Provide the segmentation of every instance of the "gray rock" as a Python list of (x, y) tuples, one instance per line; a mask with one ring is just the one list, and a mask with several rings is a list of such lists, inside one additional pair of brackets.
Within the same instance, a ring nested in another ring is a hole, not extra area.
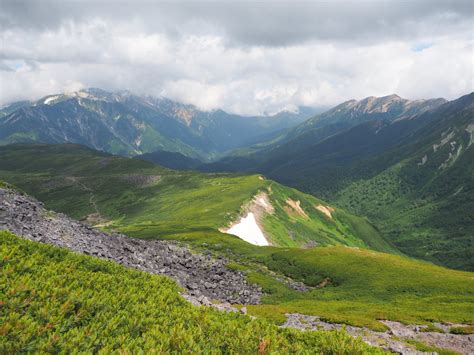
[[(407, 340), (416, 340), (431, 346), (447, 349), (462, 354), (474, 354), (474, 344), (468, 335), (456, 335), (447, 333), (443, 333), (422, 331), (425, 326), (415, 325), (406, 325), (396, 321), (380, 321), (390, 328), (385, 332), (377, 332), (366, 328), (351, 326), (344, 326), (348, 334), (357, 337), (361, 337), (367, 343), (373, 346), (379, 346), (386, 350), (400, 354), (426, 354), (421, 352), (417, 352), (413, 345), (406, 343)], [(286, 314), (288, 320), (281, 326), (303, 330), (333, 330), (343, 328), (342, 324), (329, 323), (321, 320), (320, 317), (294, 313), (292, 314)]]
[(71, 219), (62, 213), (52, 213), (44, 209), (43, 205), (31, 197), (22, 194), (14, 190), (0, 188), (0, 229), (9, 230), (13, 233), (26, 239), (70, 249), (74, 251), (114, 261), (123, 265), (151, 273), (160, 274), (172, 277), (194, 297), (205, 297), (197, 303), (208, 305), (210, 299), (226, 303), (259, 304), (262, 291), (258, 286), (247, 284), (244, 273), (229, 269), (225, 266), (227, 262), (224, 258), (212, 259), (211, 253), (199, 254), (194, 254), (187, 248), (173, 241), (143, 240), (135, 239), (119, 234), (108, 234)]

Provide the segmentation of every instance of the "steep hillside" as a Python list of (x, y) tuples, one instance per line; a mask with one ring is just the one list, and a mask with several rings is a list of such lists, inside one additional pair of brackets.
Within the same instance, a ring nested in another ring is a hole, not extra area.
[(3, 293), (8, 297), (2, 300), (3, 316), (0, 349), (2, 353), (39, 352), (43, 353), (72, 352), (134, 353), (139, 352), (230, 352), (239, 353), (276, 352), (331, 352), (356, 354), (381, 352), (360, 341), (340, 332), (302, 332), (279, 328), (262, 320), (253, 320), (249, 317), (233, 313), (226, 313), (203, 307), (194, 307), (178, 294), (179, 287), (167, 278), (125, 268), (111, 262), (103, 261), (55, 247), (23, 240), (0, 230), (0, 255), (3, 271), (0, 275)]
[[(342, 182), (341, 176), (353, 178), (356, 172), (351, 169), (353, 162), (362, 162), (380, 156), (393, 149), (403, 146), (410, 146), (417, 141), (417, 134), (423, 134), (439, 121), (447, 117), (454, 117), (469, 108), (472, 97), (466, 97), (443, 105), (438, 108), (413, 117), (400, 118), (394, 121), (373, 120), (362, 123), (342, 132), (325, 139), (321, 142), (307, 144), (299, 149), (274, 152), (263, 161), (258, 164), (258, 170), (287, 183), (307, 190), (316, 191), (323, 196), (333, 197), (334, 186)], [(380, 163), (388, 167), (394, 161), (386, 159), (379, 159)], [(373, 168), (381, 168), (374, 165), (369, 172), (373, 174)]]
[(267, 244), (279, 246), (308, 246), (334, 244), (373, 248), (380, 251), (396, 252), (365, 219), (349, 214), (318, 199), (278, 184), (259, 175), (243, 175), (186, 173), (169, 170), (144, 161), (108, 155), (75, 145), (19, 145), (0, 148), (0, 178), (13, 183), (46, 203), (49, 208), (109, 229), (152, 231), (157, 236), (196, 231), (225, 231), (249, 221), (252, 228), (247, 234), (256, 230), (262, 234)]
[(4, 106), (0, 108), (0, 118), (1, 118), (23, 107), (26, 107), (32, 105), (32, 102), (28, 101), (25, 100), (25, 101), (14, 102), (14, 103)]
[(316, 116), (308, 120), (291, 130), (284, 139), (287, 143), (281, 148), (286, 150), (289, 146), (295, 149), (306, 146), (308, 143), (315, 144), (336, 133), (341, 132), (364, 122), (378, 120), (384, 122), (389, 122), (400, 119), (412, 117), (433, 109), (446, 102), (444, 99), (434, 99), (413, 101), (401, 98), (397, 94), (383, 97), (368, 97), (360, 101), (354, 100), (347, 101), (324, 113)]
[[(355, 335), (361, 335), (372, 344), (396, 351), (408, 347), (402, 343), (412, 337), (403, 335), (391, 337), (405, 326), (387, 320), (415, 324), (424, 331), (414, 335), (414, 339), (426, 340), (428, 344), (470, 351), (469, 335), (440, 334), (442, 329), (472, 333), (472, 274), (450, 270), (401, 257), (362, 249), (330, 246), (304, 250), (292, 248), (256, 247), (237, 238), (215, 232), (197, 232), (164, 236), (191, 244), (194, 253), (172, 242), (149, 240), (135, 240), (119, 235), (107, 235), (52, 211), (47, 211), (34, 199), (5, 187), (0, 191), (4, 198), (0, 207), (2, 228), (12, 228), (25, 238), (112, 260), (132, 268), (173, 277), (183, 285), (185, 294), (196, 296), (188, 299), (214, 308), (228, 310), (229, 306), (219, 305), (197, 297), (204, 294), (214, 301), (246, 302), (255, 303), (252, 299), (255, 294), (262, 304), (246, 305), (250, 313), (277, 323), (282, 323), (299, 315), (315, 315), (322, 319), (322, 326), (337, 329), (333, 322), (350, 324), (349, 331)], [(44, 315), (38, 320), (35, 312), (36, 306), (47, 307), (47, 314), (56, 314), (55, 306), (68, 310), (69, 295), (75, 305), (72, 314), (64, 314), (65, 322), (69, 316), (80, 318), (82, 322), (64, 325), (60, 314), (56, 315), (53, 327), (45, 330), (48, 334), (57, 329), (54, 325), (61, 324), (61, 329), (70, 329), (73, 333), (65, 332), (72, 337), (82, 330), (82, 325), (103, 321), (98, 312), (90, 313), (89, 305), (93, 307), (100, 299), (113, 307), (118, 304), (123, 310), (123, 302), (128, 299), (129, 292), (120, 292), (108, 271), (117, 268), (90, 258), (82, 260), (76, 253), (70, 265), (61, 264), (53, 277), (42, 267), (50, 263), (46, 259), (36, 260), (36, 250), (51, 250), (52, 262), (60, 262), (66, 252), (16, 240), (7, 233), (0, 232), (3, 258), (10, 282), (1, 283), (14, 288), (11, 280), (18, 280), (19, 290), (44, 293), (39, 291), (43, 285), (52, 285), (43, 292), (50, 297), (54, 289), (61, 289), (67, 284), (66, 298), (52, 297), (59, 303), (45, 301), (36, 294), (33, 308), (29, 314), (31, 303), (17, 305), (29, 296), (31, 292), (20, 292), (13, 288), (4, 306), (10, 307), (12, 318), (5, 318), (9, 327), (16, 327), (19, 323), (14, 323), (17, 307), (23, 310), (23, 321), (50, 322)], [(118, 268), (123, 286), (130, 289), (135, 297), (143, 294), (126, 281), (129, 274), (138, 279), (141, 289), (156, 296), (161, 295), (161, 290), (148, 290), (148, 286), (154, 285), (153, 279), (145, 275)], [(89, 302), (85, 304), (79, 298), (80, 275), (84, 275), (89, 282), (84, 286)], [(168, 309), (163, 319), (172, 322), (180, 322), (179, 310)], [(91, 292), (96, 289), (94, 285), (110, 294), (108, 298), (91, 298)], [(152, 324), (140, 323), (141, 334), (148, 332), (156, 322), (156, 318)], [(11, 335), (3, 344), (22, 344), (22, 340)], [(140, 232), (156, 238), (152, 229), (143, 228)], [(100, 338), (106, 339), (113, 334), (100, 331)], [(134, 301), (129, 299), (135, 318), (139, 310), (132, 305)], [(28, 245), (27, 249), (18, 255), (19, 245)], [(123, 298), (121, 302), (115, 303), (115, 291)], [(261, 293), (253, 284), (259, 285), (266, 294), (260, 299)], [(225, 278), (214, 287), (216, 275)], [(104, 290), (101, 281), (103, 277), (108, 284)], [(138, 315), (147, 317), (148, 312), (140, 311)], [(174, 305), (181, 309), (182, 300)], [(35, 280), (35, 286), (31, 285), (28, 280)], [(241, 292), (227, 292), (238, 288)], [(204, 254), (195, 254), (200, 249)], [(245, 274), (248, 282), (242, 281)], [(200, 283), (203, 277), (209, 280)], [(61, 279), (65, 284), (56, 284)], [(27, 280), (21, 277), (26, 273)]]
[[(396, 148), (384, 155), (358, 166), (373, 172), (382, 171), (372, 176), (365, 174), (337, 192), (335, 199), (339, 205), (357, 213), (363, 212), (374, 220), (385, 235), (407, 254), (422, 258), (455, 268), (474, 270), (474, 217), (472, 213), (474, 209), (474, 146), (474, 93), (444, 108), (437, 121), (411, 135), (411, 143)], [(385, 170), (383, 162), (391, 162)]]
[(272, 160), (281, 158), (285, 156), (297, 156), (301, 150), (307, 149), (332, 136), (341, 133), (365, 122), (377, 121), (381, 124), (387, 124), (396, 120), (407, 119), (434, 109), (447, 102), (443, 99), (418, 100), (414, 101), (400, 98), (397, 94), (383, 97), (368, 97), (360, 101), (352, 100), (343, 103), (321, 114), (315, 116), (274, 138), (267, 141), (263, 141), (251, 147), (239, 149), (232, 153), (229, 158), (225, 158), (216, 164), (205, 167), (202, 169), (217, 171), (224, 169), (228, 171), (238, 171), (243, 169), (251, 169), (257, 165), (266, 163), (270, 164)]
[(55, 143), (76, 143), (85, 145), (95, 149), (122, 155), (132, 155), (160, 150), (182, 153), (189, 156), (208, 158), (216, 154), (274, 136), (283, 129), (296, 125), (312, 115), (315, 110), (308, 108), (302, 108), (297, 112), (284, 112), (271, 116), (245, 117), (229, 114), (221, 110), (207, 111), (200, 111), (196, 107), (175, 102), (164, 98), (144, 97), (133, 95), (127, 92), (110, 93), (96, 88), (68, 94), (51, 95), (33, 103), (23, 102), (10, 105), (0, 111), (0, 144), (28, 142)]
[[(388, 239), (392, 241), (405, 253), (456, 268), (473, 270), (472, 242), (474, 237), (474, 221), (470, 213), (473, 209), (473, 152), (474, 94), (469, 94), (459, 99), (446, 103), (435, 109), (413, 117), (401, 118), (391, 122), (380, 120), (365, 122), (317, 143), (295, 150), (287, 149), (277, 154), (267, 156), (267, 160), (253, 161), (254, 166), (250, 170), (262, 173), (280, 182), (331, 201), (355, 213), (368, 216)], [(234, 166), (243, 167), (250, 162), (241, 158)]]

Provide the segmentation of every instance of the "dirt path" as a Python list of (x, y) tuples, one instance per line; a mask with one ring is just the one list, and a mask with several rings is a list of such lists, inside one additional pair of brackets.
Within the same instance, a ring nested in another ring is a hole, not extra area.
[(90, 204), (93, 208), (95, 212), (87, 216), (86, 221), (90, 224), (95, 225), (99, 223), (103, 223), (106, 219), (102, 217), (99, 210), (96, 202), (95, 201), (96, 196), (94, 194), (92, 189), (80, 181), (77, 177), (73, 176), (69, 176), (65, 178), (80, 186), (85, 192), (89, 193), (89, 202)]

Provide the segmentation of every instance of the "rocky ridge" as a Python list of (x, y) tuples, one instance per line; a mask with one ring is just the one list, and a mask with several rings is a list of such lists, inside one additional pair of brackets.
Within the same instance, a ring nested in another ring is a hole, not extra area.
[(145, 240), (134, 239), (120, 234), (110, 234), (102, 232), (80, 222), (74, 220), (61, 213), (56, 213), (46, 210), (42, 203), (31, 197), (9, 188), (0, 188), (0, 230), (8, 230), (17, 235), (27, 239), (70, 249), (77, 252), (114, 261), (126, 266), (138, 269), (143, 271), (173, 277), (185, 290), (186, 298), (196, 304), (211, 305), (211, 300), (216, 300), (227, 304), (259, 304), (262, 292), (259, 287), (247, 283), (244, 273), (226, 268), (227, 260), (222, 258), (214, 259), (209, 255), (192, 253), (188, 248), (171, 241)]

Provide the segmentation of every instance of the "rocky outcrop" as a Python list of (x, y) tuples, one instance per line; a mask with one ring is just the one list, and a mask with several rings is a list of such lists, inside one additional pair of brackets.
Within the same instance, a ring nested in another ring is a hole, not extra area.
[(255, 304), (259, 303), (262, 292), (259, 287), (247, 283), (244, 273), (226, 268), (227, 261), (222, 258), (214, 259), (209, 255), (191, 253), (188, 248), (171, 241), (145, 240), (134, 239), (118, 234), (107, 234), (70, 218), (63, 214), (49, 211), (45, 209), (42, 203), (29, 196), (7, 188), (0, 188), (0, 229), (8, 230), (17, 235), (27, 239), (70, 249), (74, 251), (115, 261), (125, 266), (156, 274), (166, 275), (173, 278), (184, 288), (187, 295), (195, 301), (204, 304), (209, 304), (211, 300), (217, 300), (224, 303)]
[[(370, 345), (380, 347), (388, 351), (400, 354), (407, 354), (422, 353), (416, 351), (415, 347), (406, 341), (415, 341), (423, 343), (433, 347), (450, 350), (462, 354), (474, 354), (474, 335), (449, 334), (449, 329), (455, 324), (435, 324), (438, 331), (430, 331), (426, 325), (408, 325), (393, 321), (380, 321), (390, 329), (385, 332), (377, 332), (366, 328), (330, 323), (324, 321), (319, 317), (294, 313), (292, 314), (287, 314), (287, 320), (282, 327), (288, 327), (303, 330), (335, 330), (345, 328), (346, 332), (352, 336), (361, 337)], [(457, 326), (462, 327), (465, 325), (458, 325)]]

